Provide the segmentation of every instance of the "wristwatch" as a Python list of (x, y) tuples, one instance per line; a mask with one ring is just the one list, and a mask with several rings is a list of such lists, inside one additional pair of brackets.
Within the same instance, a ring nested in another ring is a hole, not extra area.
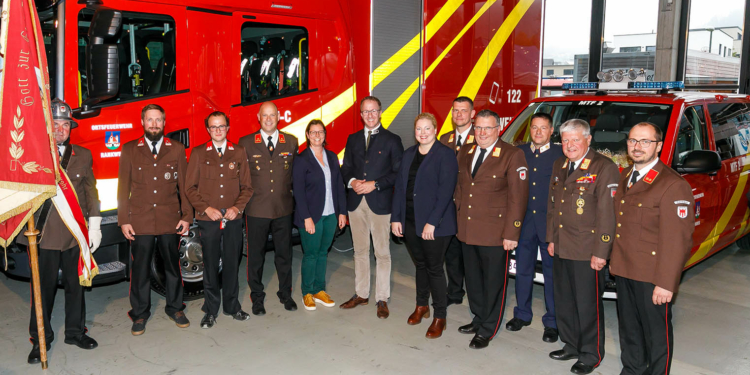
[(377, 181), (375, 181), (374, 184), (375, 188), (379, 191), (380, 191), (380, 189), (379, 185)]

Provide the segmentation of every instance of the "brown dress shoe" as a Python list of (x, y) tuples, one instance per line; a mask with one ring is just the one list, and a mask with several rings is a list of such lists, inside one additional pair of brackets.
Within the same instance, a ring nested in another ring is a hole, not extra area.
[(388, 318), (389, 314), (389, 310), (387, 304), (387, 302), (383, 301), (378, 301), (376, 305), (377, 305), (377, 317), (381, 319), (385, 319)]
[(415, 325), (420, 324), (423, 318), (430, 318), (430, 310), (428, 306), (421, 306), (417, 305), (415, 310), (409, 317), (407, 321), (408, 325)]
[(431, 339), (435, 339), (441, 337), (442, 333), (446, 328), (446, 319), (434, 318), (432, 323), (428, 329), (426, 334), (426, 338)]
[(344, 303), (340, 305), (341, 310), (342, 309), (351, 309), (359, 305), (367, 305), (369, 302), (369, 298), (362, 298), (355, 294), (351, 299)]

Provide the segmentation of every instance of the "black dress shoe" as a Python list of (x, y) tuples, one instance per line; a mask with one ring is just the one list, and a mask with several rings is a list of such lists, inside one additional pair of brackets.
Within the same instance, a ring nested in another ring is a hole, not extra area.
[(589, 365), (579, 361), (572, 366), (570, 371), (575, 374), (590, 374), (594, 370), (596, 366)]
[(478, 332), (478, 328), (473, 325), (473, 323), (469, 323), (458, 328), (458, 332), (465, 334), (475, 334)]
[(544, 342), (553, 343), (558, 341), (559, 334), (557, 329), (549, 327), (545, 327), (544, 330), (543, 336), (543, 340)]
[(201, 322), (201, 328), (205, 329), (209, 329), (213, 327), (216, 323), (216, 317), (208, 313), (206, 313), (202, 319)]
[(77, 338), (65, 338), (64, 343), (77, 346), (80, 348), (89, 350), (98, 347), (98, 343), (92, 338), (84, 334)]
[(489, 345), (490, 339), (486, 337), (476, 334), (469, 344), (469, 347), (475, 349), (481, 349), (485, 348)]
[(570, 354), (566, 352), (562, 349), (551, 352), (548, 356), (554, 360), (565, 361), (572, 359), (577, 359), (579, 355)]
[(288, 311), (296, 311), (298, 307), (297, 306), (293, 299), (290, 298), (282, 302), (284, 306), (284, 308)]
[[(37, 364), (41, 362), (41, 359), (40, 348), (39, 344), (33, 344), (32, 350), (31, 351), (28, 356), (27, 361), (30, 364)], [(50, 347), (49, 343), (46, 346), (47, 348), (48, 353), (50, 349)]]
[(240, 309), (236, 313), (232, 314), (230, 314), (224, 313), (224, 315), (232, 316), (234, 320), (243, 321), (250, 319), (250, 315)]
[(262, 301), (260, 302), (254, 302), (252, 306), (251, 312), (255, 315), (257, 316), (261, 316), (266, 314), (266, 311), (264, 307), (264, 303)]
[(461, 305), (463, 301), (463, 299), (461, 298), (455, 299), (457, 298), (452, 298), (448, 297), (447, 300), (447, 306), (454, 305)]
[(524, 321), (518, 318), (512, 318), (506, 325), (506, 329), (509, 331), (517, 331), (521, 330), (524, 326), (528, 326), (532, 323), (529, 321)]

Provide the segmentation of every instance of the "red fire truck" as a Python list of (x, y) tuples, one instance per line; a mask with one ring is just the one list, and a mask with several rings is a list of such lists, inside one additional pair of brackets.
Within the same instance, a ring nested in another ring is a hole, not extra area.
[[(282, 130), (304, 140), (304, 128), (311, 119), (321, 118), (328, 128), (328, 147), (342, 156), (347, 136), (361, 128), (358, 99), (373, 93), (383, 101), (382, 124), (401, 136), (406, 146), (413, 144), (413, 118), (422, 110), (435, 114), (442, 125), (441, 134), (451, 130), (450, 109), (453, 98), (463, 95), (473, 98), (478, 109), (491, 108), (500, 114), (506, 124), (528, 101), (538, 96), (544, 0), (412, 0), (312, 0), (247, 1), (225, 0), (86, 0), (58, 2), (38, 1), (52, 80), (51, 92), (72, 105), (80, 126), (72, 133), (71, 142), (91, 149), (104, 219), (102, 227), (104, 239), (95, 256), (102, 270), (95, 283), (112, 282), (128, 278), (129, 248), (116, 223), (117, 172), (121, 145), (142, 135), (139, 112), (148, 103), (160, 104), (166, 111), (166, 134), (184, 144), (188, 150), (209, 140), (202, 121), (211, 111), (220, 110), (228, 114), (231, 122), (230, 140), (235, 141), (259, 128), (256, 115), (261, 102), (272, 100), (278, 105)], [(183, 238), (180, 253), (187, 300), (202, 296), (202, 257), (199, 243), (191, 236)], [(28, 275), (26, 253), (17, 249), (9, 253), (9, 273), (21, 276)], [(158, 293), (163, 285), (158, 257), (153, 261), (153, 284)]]

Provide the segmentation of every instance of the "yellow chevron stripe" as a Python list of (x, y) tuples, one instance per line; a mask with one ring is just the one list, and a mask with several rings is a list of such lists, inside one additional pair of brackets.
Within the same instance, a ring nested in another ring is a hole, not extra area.
[(747, 222), (748, 218), (750, 215), (750, 209), (746, 209), (741, 224), (740, 228), (736, 236), (735, 237), (735, 241), (744, 236), (745, 233), (747, 229)]
[[(421, 41), (421, 33), (413, 37), (409, 42), (372, 72), (370, 76), (370, 85), (369, 90), (370, 92), (419, 50), (421, 46), (420, 39)], [(438, 12), (425, 27), (425, 38), (424, 43), (429, 42), (436, 33), (455, 12), (465, 0), (448, 0)]]
[[(430, 65), (425, 71), (424, 80), (427, 79), (457, 43), (478, 20), (497, 0), (488, 0), (479, 10), (446, 47), (443, 51)], [(411, 97), (419, 86), (420, 80), (418, 76), (383, 113), (381, 119), (381, 124), (387, 128), (403, 108), (406, 103)]]
[[(535, 0), (521, 0), (506, 19), (481, 55), (461, 90), (457, 96), (466, 96), (474, 99), (486, 77), (490, 68), (496, 59), (503, 46), (523, 16)], [(440, 135), (444, 134), (452, 129), (451, 124), (452, 118), (449, 112), (439, 134)]]
[(685, 267), (690, 266), (704, 258), (718, 241), (720, 234), (723, 233), (735, 211), (740, 200), (743, 195), (745, 186), (748, 179), (748, 173), (746, 173), (750, 168), (750, 164), (744, 166), (736, 186), (729, 203), (707, 238), (704, 242), (702, 242), (698, 250), (691, 256)]
[(356, 84), (355, 84), (333, 99), (284, 128), (282, 130), (297, 137), (300, 144), (306, 141), (305, 130), (309, 122), (313, 119), (321, 119), (327, 126), (340, 115), (347, 110), (352, 107), (356, 100)]

